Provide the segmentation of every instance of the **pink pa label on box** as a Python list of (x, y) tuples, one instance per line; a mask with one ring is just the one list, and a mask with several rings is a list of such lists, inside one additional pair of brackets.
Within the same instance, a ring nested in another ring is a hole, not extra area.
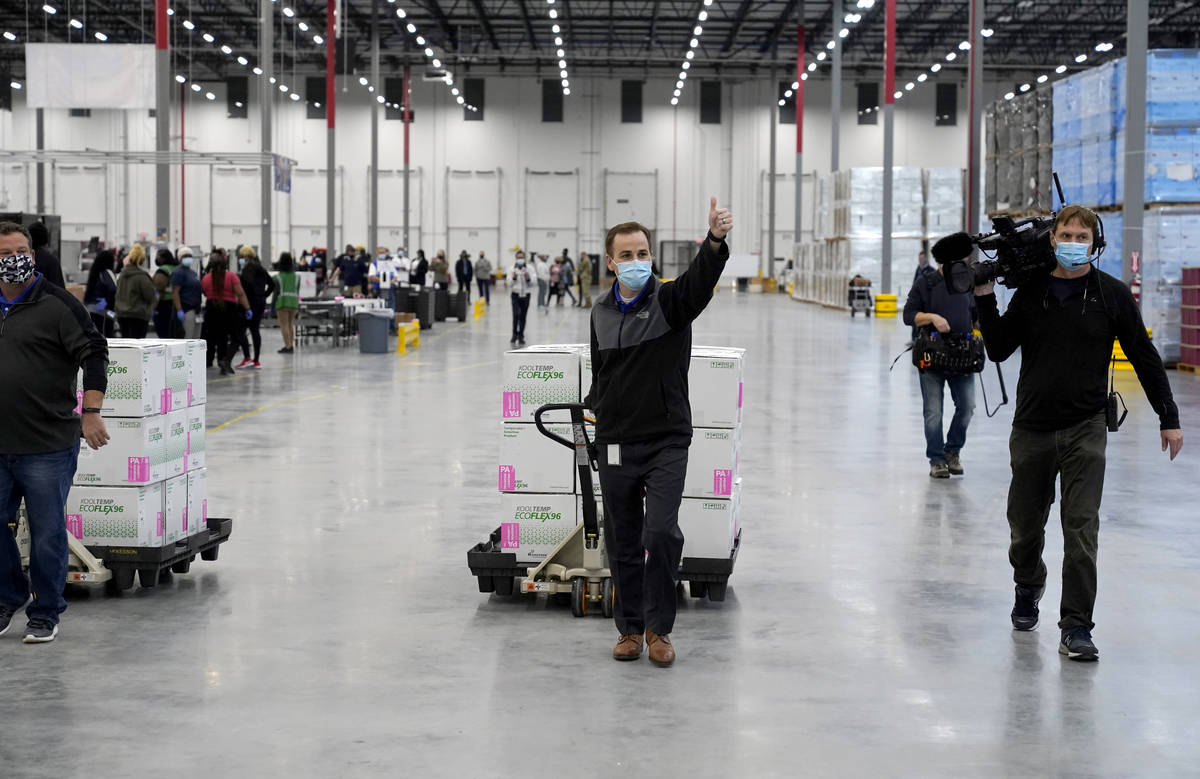
[(158, 511), (157, 516), (156, 531), (159, 538), (163, 537), (165, 529), (164, 518), (164, 514)]
[(503, 418), (518, 418), (522, 417), (522, 400), (520, 391), (503, 392)]
[(738, 404), (737, 406), (740, 411), (743, 405), (743, 389), (744, 385), (743, 382), (739, 382), (739, 389)]
[(83, 536), (83, 519), (81, 514), (68, 514), (66, 517), (66, 526), (69, 533), (78, 540), (82, 540)]
[(520, 527), (519, 523), (502, 523), (501, 528), (501, 549), (520, 549)]
[(713, 490), (714, 496), (730, 496), (732, 491), (733, 473), (732, 469), (714, 469)]
[(188, 511), (186, 507), (183, 510), (182, 521), (181, 526), (181, 530), (185, 532), (188, 530)]
[(128, 468), (127, 481), (134, 483), (146, 483), (150, 481), (150, 465), (148, 457), (130, 457), (128, 460)]
[(207, 503), (207, 499), (202, 500), (202, 524), (206, 524), (208, 518)]
[(515, 467), (510, 465), (499, 465), (499, 491), (515, 491)]
[(173, 404), (173, 394), (171, 388), (165, 388), (161, 394), (161, 413), (165, 414), (171, 412)]
[(193, 387), (193, 383), (189, 380), (187, 387), (187, 392), (188, 406), (193, 405), (194, 399)]

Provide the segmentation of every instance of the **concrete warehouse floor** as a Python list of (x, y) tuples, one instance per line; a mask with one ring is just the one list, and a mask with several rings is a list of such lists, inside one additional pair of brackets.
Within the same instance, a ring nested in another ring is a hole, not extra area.
[[(1052, 573), (1040, 631), (1013, 633), (1005, 508), (1011, 405), (987, 420), (981, 396), (963, 456), (967, 476), (946, 482), (927, 477), (917, 379), (907, 360), (887, 371), (909, 336), (898, 320), (864, 320), (785, 299), (723, 291), (695, 328), (695, 343), (747, 346), (743, 546), (726, 603), (684, 600), (674, 636), (680, 659), (671, 670), (609, 659), (616, 629), (600, 616), (573, 620), (566, 605), (479, 594), (464, 552), (495, 526), (499, 359), (508, 345), (510, 306), (503, 293), (483, 320), (439, 325), (414, 354), (377, 356), (323, 346), (280, 357), (278, 331), (268, 331), (263, 370), (212, 381), (209, 400), (210, 515), (236, 517), (233, 537), (219, 558), (152, 590), (73, 595), (57, 642), (25, 647), (14, 634), (0, 640), (4, 707), (0, 773), (6, 777), (206, 776), (612, 777), (634, 770), (675, 777), (796, 776), (1177, 776), (1193, 772), (1200, 758), (1200, 608), (1200, 470), (1200, 379), (1171, 372), (1188, 442), (1175, 464), (1159, 451), (1156, 419), (1131, 373), (1118, 378), (1131, 411), (1123, 431), (1110, 439), (1095, 636), (1103, 658), (1092, 666), (1068, 662), (1055, 651), (1061, 532), (1052, 518), (1046, 554)], [(567, 308), (530, 313), (530, 343), (585, 341), (587, 314)], [(1005, 371), (1014, 395), (1017, 364)], [(999, 398), (991, 368), (989, 402)]]

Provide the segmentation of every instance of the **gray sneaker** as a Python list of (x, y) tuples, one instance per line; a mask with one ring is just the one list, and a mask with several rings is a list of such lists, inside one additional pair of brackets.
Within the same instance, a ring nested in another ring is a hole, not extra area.
[(58, 633), (58, 624), (47, 620), (35, 618), (29, 621), (27, 627), (24, 637), (23, 642), (27, 644), (42, 643), (48, 643), (53, 641), (56, 637)]
[(946, 463), (941, 462), (931, 464), (929, 477), (937, 479), (950, 479), (951, 473)]
[(22, 607), (13, 607), (0, 604), (0, 636), (5, 635), (11, 626), (11, 621), (17, 612)]
[(955, 475), (963, 475), (964, 471), (960, 459), (958, 452), (950, 452), (945, 452), (946, 464), (950, 474)]

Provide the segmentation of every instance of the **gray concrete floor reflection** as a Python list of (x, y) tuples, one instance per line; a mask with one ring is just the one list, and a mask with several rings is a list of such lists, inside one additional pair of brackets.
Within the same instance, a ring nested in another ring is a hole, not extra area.
[[(1171, 373), (1188, 442), (1175, 464), (1159, 451), (1157, 421), (1130, 373), (1119, 377), (1131, 412), (1124, 430), (1110, 439), (1095, 636), (1103, 657), (1095, 666), (1069, 663), (1056, 653), (1058, 582), (1052, 573), (1039, 632), (1015, 635), (1009, 625), (1012, 589), (1004, 514), (1011, 405), (989, 420), (980, 397), (963, 456), (966, 476), (937, 482), (927, 476), (916, 374), (906, 361), (887, 371), (908, 337), (898, 320), (867, 320), (791, 302), (782, 296), (736, 295), (724, 289), (695, 328), (695, 342), (747, 346), (744, 546), (725, 604), (683, 600), (675, 634), (679, 658), (672, 670), (608, 659), (616, 631), (602, 618), (573, 619), (565, 605), (479, 594), (465, 566), (465, 550), (496, 524), (497, 395), (501, 353), (508, 347), (510, 307), (503, 293), (483, 320), (440, 325), (407, 357), (314, 347), (278, 356), (279, 335), (269, 330), (263, 370), (212, 381), (209, 403), (210, 514), (236, 517), (234, 536), (219, 558), (152, 590), (72, 596), (58, 642), (26, 647), (12, 634), (0, 640), (4, 680), (0, 776), (104, 776), (155, 771), (178, 776), (614, 776), (631, 769), (682, 777), (803, 776), (1176, 776), (1194, 773), (1200, 757), (1199, 608), (1200, 380)], [(530, 312), (530, 343), (586, 339), (585, 311)], [(1061, 561), (1061, 533), (1052, 514), (1045, 557), (1055, 573)], [(993, 371), (987, 375), (990, 403), (999, 397)], [(1016, 361), (1006, 371), (1010, 394), (1016, 387)]]

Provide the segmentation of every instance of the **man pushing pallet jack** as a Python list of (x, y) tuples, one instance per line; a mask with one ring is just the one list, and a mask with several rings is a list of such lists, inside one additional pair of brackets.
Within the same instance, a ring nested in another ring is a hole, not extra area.
[[(652, 277), (651, 232), (636, 221), (615, 225), (606, 236), (606, 262), (618, 279), (598, 300), (591, 314), (592, 385), (584, 404), (543, 407), (536, 416), (541, 432), (550, 435), (540, 423), (540, 413), (557, 408), (571, 410), (574, 441), (550, 436), (574, 449), (582, 483), (589, 484), (592, 458), (597, 463), (604, 504), (603, 546), (600, 542), (594, 507), (584, 500), (584, 522), (520, 584), (528, 591), (561, 592), (570, 581), (573, 611), (586, 613), (588, 605), (599, 599), (604, 615), (613, 614), (620, 636), (612, 652), (615, 660), (636, 661), (647, 646), (651, 662), (664, 667), (672, 664), (676, 654), (670, 637), (676, 614), (676, 584), (684, 541), (678, 520), (693, 430), (687, 380), (691, 351), (691, 324), (708, 306), (730, 253), (725, 238), (732, 226), (732, 214), (710, 200), (707, 235), (689, 269), (670, 283)], [(495, 539), (468, 552), (468, 560), (484, 591), (513, 588), (512, 569), (494, 564)], [(586, 438), (583, 423), (584, 406), (596, 410), (595, 447)], [(708, 592), (711, 599), (722, 597), (729, 569), (713, 577), (718, 589)], [(695, 578), (693, 593), (704, 591), (705, 578)], [(732, 567), (733, 558), (720, 564)]]

